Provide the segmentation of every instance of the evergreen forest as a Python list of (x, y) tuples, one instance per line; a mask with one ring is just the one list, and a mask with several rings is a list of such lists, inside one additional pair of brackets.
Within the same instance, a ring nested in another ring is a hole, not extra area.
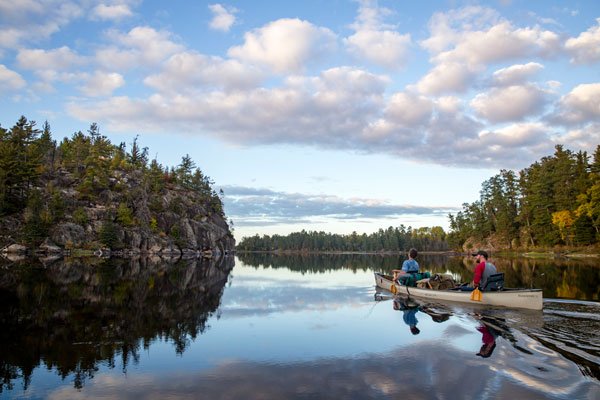
[(368, 235), (364, 233), (360, 234), (354, 232), (348, 235), (303, 230), (286, 235), (270, 235), (244, 237), (236, 247), (237, 250), (248, 251), (272, 251), (276, 250), (293, 251), (318, 251), (373, 252), (388, 251), (393, 252), (402, 251), (413, 247), (423, 251), (443, 251), (448, 250), (447, 236), (442, 227), (424, 227), (415, 229), (401, 225), (397, 227), (390, 226), (386, 229), (380, 229), (376, 232)]
[(455, 215), (450, 215), (450, 232), (448, 236), (449, 245), (458, 248), (471, 241), (477, 243), (488, 242), (499, 248), (507, 249), (530, 248), (551, 248), (557, 246), (579, 247), (597, 244), (600, 240), (600, 144), (591, 158), (585, 151), (573, 152), (557, 144), (554, 154), (543, 158), (517, 173), (509, 170), (503, 170), (483, 183), (479, 200), (469, 204), (463, 204), (463, 209)]
[[(224, 217), (222, 195), (215, 192), (211, 179), (202, 172), (188, 155), (184, 156), (178, 166), (169, 168), (148, 157), (148, 148), (140, 146), (136, 136), (128, 149), (124, 142), (114, 146), (94, 122), (86, 133), (79, 131), (57, 142), (52, 136), (50, 126), (47, 122), (39, 129), (34, 122), (23, 116), (9, 129), (0, 126), (0, 221), (3, 228), (2, 237), (30, 245), (36, 245), (46, 237), (53, 226), (59, 222), (67, 220), (85, 226), (89, 221), (92, 204), (102, 204), (108, 208), (108, 217), (100, 230), (100, 240), (109, 247), (114, 243), (115, 226), (130, 228), (140, 227), (167, 236), (175, 232), (161, 232), (156, 220), (161, 207), (159, 194), (168, 188), (194, 193), (211, 212)], [(139, 212), (142, 208), (151, 212), (144, 216)], [(175, 207), (177, 198), (169, 204)], [(139, 196), (142, 191), (145, 197)]]
[(400, 226), (383, 229), (371, 234), (357, 234), (344, 235), (310, 231), (295, 232), (288, 235), (258, 235), (243, 238), (237, 246), (237, 250), (256, 251), (347, 251), (358, 252), (405, 251), (412, 247), (425, 251), (460, 250), (478, 248), (493, 248), (498, 250), (547, 249), (558, 246), (577, 247), (596, 245), (600, 240), (600, 144), (591, 157), (585, 151), (573, 152), (558, 144), (553, 155), (544, 157), (521, 171), (504, 170), (482, 183), (479, 201), (463, 204), (461, 211), (449, 215), (449, 233), (439, 226), (416, 228)]

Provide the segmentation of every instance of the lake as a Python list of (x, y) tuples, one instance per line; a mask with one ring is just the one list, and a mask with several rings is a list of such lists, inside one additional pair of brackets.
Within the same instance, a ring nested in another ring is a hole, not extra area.
[[(276, 256), (261, 254), (241, 254), (216, 260), (108, 259), (28, 260), (0, 262), (0, 347), (1, 398), (64, 399), (108, 398), (305, 399), (493, 399), (497, 398), (600, 399), (600, 258), (571, 259), (492, 259), (505, 275), (507, 287), (535, 287), (544, 289), (544, 311), (513, 310), (472, 305), (423, 303), (412, 299), (395, 298), (389, 293), (375, 290), (373, 271), (389, 272), (400, 265), (404, 257), (365, 255)], [(451, 274), (458, 282), (472, 279), (473, 259), (440, 255), (418, 255), (423, 270)]]

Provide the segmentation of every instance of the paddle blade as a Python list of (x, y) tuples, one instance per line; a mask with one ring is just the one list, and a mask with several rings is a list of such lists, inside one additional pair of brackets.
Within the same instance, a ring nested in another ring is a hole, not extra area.
[(480, 301), (482, 300), (482, 296), (481, 291), (477, 288), (475, 288), (472, 292), (470, 298), (473, 301)]

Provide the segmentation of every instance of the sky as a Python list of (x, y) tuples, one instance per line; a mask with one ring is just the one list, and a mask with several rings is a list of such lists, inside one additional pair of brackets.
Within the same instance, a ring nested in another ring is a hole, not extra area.
[(520, 170), (553, 153), (556, 144), (590, 153), (600, 144), (600, 1), (481, 1), (319, 0), (287, 1), (269, 0), (216, 2), (137, 0), (0, 0), (0, 125), (8, 129), (23, 115), (39, 124), (49, 122), (55, 140), (86, 130), (94, 121), (112, 142), (131, 145), (135, 137), (163, 166), (176, 166), (187, 153), (223, 192), (226, 216), (232, 221), (236, 239), (257, 234), (286, 234), (300, 230), (368, 234), (392, 226), (449, 228), (449, 214), (478, 199), (482, 183), (504, 169)]

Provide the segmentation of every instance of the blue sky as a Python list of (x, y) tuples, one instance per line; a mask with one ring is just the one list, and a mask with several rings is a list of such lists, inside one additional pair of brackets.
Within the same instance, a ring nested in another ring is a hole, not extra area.
[(96, 122), (113, 143), (131, 143), (135, 135), (163, 165), (177, 165), (186, 153), (225, 191), (226, 214), (233, 220), (236, 238), (256, 234), (283, 234), (304, 229), (342, 233), (365, 232), (402, 224), (414, 227), (448, 225), (447, 213), (458, 211), (463, 203), (477, 200), (482, 182), (503, 169), (519, 170), (552, 152), (557, 143), (570, 149), (593, 151), (600, 141), (600, 1), (341, 1), (236, 1), (220, 2), (182, 1), (0, 0), (0, 125), (10, 128), (22, 114), (40, 124), (48, 120), (55, 138), (61, 139)]

